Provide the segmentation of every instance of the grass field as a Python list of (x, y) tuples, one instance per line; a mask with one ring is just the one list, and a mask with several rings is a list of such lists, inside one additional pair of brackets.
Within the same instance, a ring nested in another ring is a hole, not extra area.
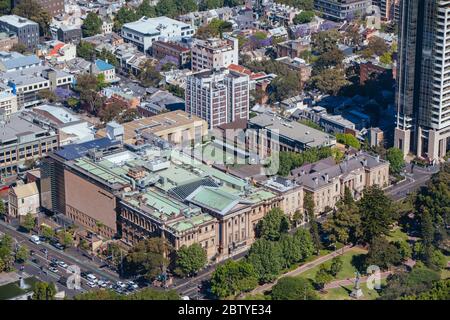
[[(356, 268), (352, 265), (352, 261), (353, 257), (368, 253), (366, 250), (359, 248), (355, 247), (340, 256), (343, 262), (343, 266), (342, 270), (338, 273), (336, 277), (333, 281), (337, 280), (341, 280), (355, 277)], [(319, 269), (320, 265), (319, 265), (299, 275), (301, 277), (310, 279), (314, 279), (316, 274)], [(331, 264), (331, 260), (324, 263), (328, 268)]]
[(392, 241), (400, 241), (398, 240), (404, 241), (408, 240), (408, 235), (404, 232), (401, 230), (402, 229), (398, 227), (393, 230), (392, 230), (390, 234), (387, 238), (387, 240)]

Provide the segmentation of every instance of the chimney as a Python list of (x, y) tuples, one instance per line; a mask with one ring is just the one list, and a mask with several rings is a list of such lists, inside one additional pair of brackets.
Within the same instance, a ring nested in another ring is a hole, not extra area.
[(329, 174), (327, 173), (325, 173), (324, 178), (325, 178), (325, 182), (328, 183), (329, 181)]

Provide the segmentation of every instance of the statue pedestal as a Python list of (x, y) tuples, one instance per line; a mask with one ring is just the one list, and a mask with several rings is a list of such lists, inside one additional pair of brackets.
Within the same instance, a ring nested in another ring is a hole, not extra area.
[(351, 297), (357, 299), (358, 299), (363, 296), (363, 293), (361, 289), (359, 287), (358, 289), (354, 289), (350, 294)]

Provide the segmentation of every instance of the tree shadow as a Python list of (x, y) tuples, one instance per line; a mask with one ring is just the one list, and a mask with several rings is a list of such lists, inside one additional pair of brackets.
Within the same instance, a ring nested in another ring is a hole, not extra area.
[(359, 255), (354, 255), (351, 260), (351, 265), (361, 273), (364, 273), (365, 269), (365, 260), (366, 254), (357, 254)]

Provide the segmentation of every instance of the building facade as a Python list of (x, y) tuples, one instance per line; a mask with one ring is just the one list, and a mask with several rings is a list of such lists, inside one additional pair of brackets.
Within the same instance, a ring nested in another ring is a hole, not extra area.
[(21, 113), (16, 113), (11, 115), (0, 129), (0, 170), (2, 176), (9, 175), (17, 173), (19, 165), (23, 164), (27, 160), (35, 160), (44, 156), (49, 152), (58, 148), (58, 135), (53, 131), (33, 123), (33, 119)]
[(146, 52), (151, 48), (153, 42), (162, 38), (170, 40), (180, 40), (184, 38), (192, 37), (194, 33), (194, 29), (189, 25), (179, 21), (162, 16), (162, 17), (153, 18), (143, 17), (137, 21), (124, 24), (122, 27), (121, 34), (125, 42), (132, 43), (141, 51)]
[(39, 191), (36, 183), (32, 182), (27, 184), (21, 185), (11, 188), (8, 195), (8, 213), (9, 217), (14, 218), (18, 218), (23, 217), (30, 213), (35, 215), (39, 212), (40, 202)]
[(241, 119), (248, 119), (249, 111), (249, 84), (250, 80), (248, 75), (226, 69), (222, 69), (217, 71), (212, 70), (202, 71), (188, 76), (186, 81), (185, 100), (185, 109), (187, 113), (201, 118), (207, 121), (210, 129), (212, 128)]
[(349, 20), (362, 16), (366, 13), (366, 9), (372, 4), (372, 0), (314, 0), (314, 5), (315, 9), (321, 12), (325, 18), (338, 21)]
[[(50, 17), (53, 17), (64, 13), (65, 11), (64, 0), (35, 0), (36, 3), (40, 5), (43, 9), (49, 13)], [(19, 4), (20, 4), (20, 0), (13, 0), (14, 6), (14, 7)]]
[(213, 38), (206, 40), (195, 39), (192, 48), (192, 54), (191, 69), (195, 72), (206, 70), (226, 68), (232, 64), (238, 64), (238, 39), (232, 37), (224, 36), (224, 39)]
[(449, 142), (450, 132), (450, 83), (448, 79), (450, 75), (449, 45), (450, 41), (450, 1), (402, 0), (399, 30), (399, 50), (396, 99), (397, 111), (394, 145), (402, 150), (405, 156), (410, 152), (420, 157), (424, 157), (431, 161), (435, 161), (445, 156)]
[(181, 67), (186, 66), (190, 59), (190, 50), (182, 46), (175, 42), (165, 41), (160, 41), (158, 40), (153, 42), (152, 47), (152, 56), (157, 59), (161, 60), (166, 58), (168, 63), (173, 63), (177, 60), (176, 66)]
[(25, 18), (14, 15), (6, 15), (0, 17), (0, 31), (12, 33), (16, 34), (18, 38), (18, 42), (24, 45), (29, 49), (34, 49), (39, 42), (39, 25), (35, 22)]

